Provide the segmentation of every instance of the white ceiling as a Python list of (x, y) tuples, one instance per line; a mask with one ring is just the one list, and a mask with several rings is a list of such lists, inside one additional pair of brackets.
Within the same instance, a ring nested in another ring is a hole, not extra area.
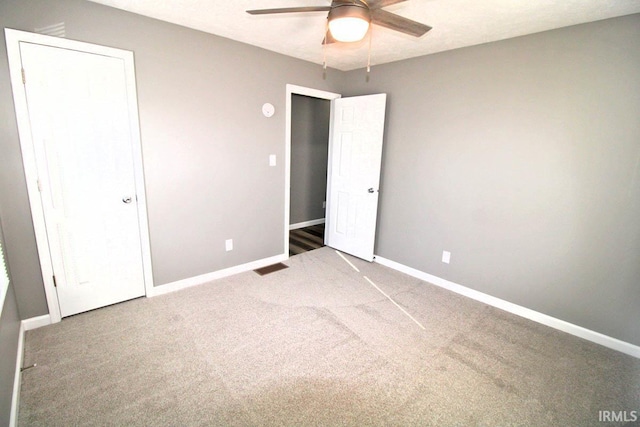
[[(371, 63), (375, 65), (478, 44), (629, 14), (640, 13), (640, 0), (410, 0), (384, 9), (434, 28), (421, 38), (415, 38), (377, 26), (373, 28)], [(248, 9), (329, 5), (329, 0), (90, 0), (95, 2), (214, 34), (319, 64), (323, 63), (323, 48), (321, 44), (325, 32), (326, 12), (252, 16), (244, 12)], [(365, 41), (351, 44), (337, 43), (326, 48), (327, 66), (345, 71), (366, 67), (369, 42)]]

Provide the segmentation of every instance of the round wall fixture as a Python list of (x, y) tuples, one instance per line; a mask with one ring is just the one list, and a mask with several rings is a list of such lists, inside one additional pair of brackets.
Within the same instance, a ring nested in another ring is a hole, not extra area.
[(265, 117), (272, 117), (275, 112), (275, 107), (270, 103), (265, 103), (262, 107), (262, 112)]

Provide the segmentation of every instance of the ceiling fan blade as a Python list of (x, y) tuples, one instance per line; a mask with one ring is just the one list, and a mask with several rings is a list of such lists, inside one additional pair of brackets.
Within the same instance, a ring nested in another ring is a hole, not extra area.
[(433, 28), (423, 24), (400, 16), (380, 9), (371, 10), (372, 18), (372, 23), (397, 31), (417, 37), (420, 37)]
[(367, 0), (367, 4), (368, 4), (371, 10), (383, 8), (391, 5), (403, 2), (408, 0)]
[(245, 11), (252, 15), (276, 14), (281, 13), (288, 13), (311, 12), (327, 12), (331, 10), (330, 6), (311, 6), (307, 7), (303, 7), (281, 8), (269, 9), (249, 10)]

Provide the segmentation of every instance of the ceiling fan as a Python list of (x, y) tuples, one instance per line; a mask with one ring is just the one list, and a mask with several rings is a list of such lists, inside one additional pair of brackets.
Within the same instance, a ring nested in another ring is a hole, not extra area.
[(322, 44), (328, 44), (336, 41), (347, 42), (359, 41), (365, 36), (371, 23), (416, 37), (420, 37), (433, 28), (423, 24), (383, 10), (384, 7), (403, 2), (408, 0), (333, 0), (330, 6), (315, 6), (249, 10), (245, 12), (254, 15), (308, 12), (328, 12), (328, 31)]

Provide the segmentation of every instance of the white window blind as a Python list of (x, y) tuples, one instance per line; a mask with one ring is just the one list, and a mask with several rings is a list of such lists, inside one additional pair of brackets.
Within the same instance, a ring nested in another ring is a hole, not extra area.
[(2, 241), (0, 238), (0, 315), (1, 315), (9, 283), (9, 278), (5, 260), (3, 247), (2, 246)]

